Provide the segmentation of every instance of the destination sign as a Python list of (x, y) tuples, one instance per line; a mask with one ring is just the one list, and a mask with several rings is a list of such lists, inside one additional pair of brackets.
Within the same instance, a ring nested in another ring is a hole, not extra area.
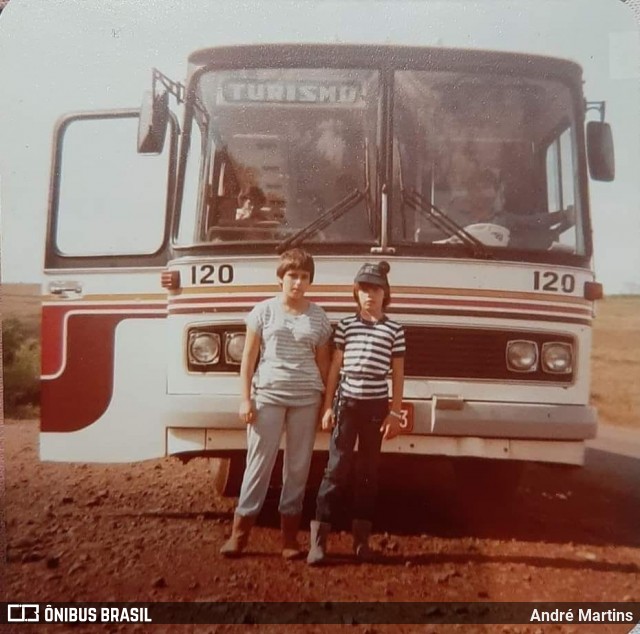
[(356, 81), (285, 81), (263, 80), (229, 80), (222, 84), (219, 96), (219, 103), (271, 103), (314, 104), (353, 106), (362, 105), (362, 86)]

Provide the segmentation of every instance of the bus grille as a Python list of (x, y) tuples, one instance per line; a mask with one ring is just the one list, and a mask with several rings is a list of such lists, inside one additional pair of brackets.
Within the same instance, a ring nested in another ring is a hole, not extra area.
[(513, 339), (536, 341), (540, 352), (543, 343), (551, 341), (573, 343), (572, 336), (547, 333), (483, 329), (404, 326), (407, 346), (405, 362), (405, 373), (406, 377), (442, 379), (485, 379), (519, 381), (541, 381), (559, 383), (572, 383), (574, 374), (547, 374), (540, 369), (527, 373), (515, 372), (508, 369), (506, 363), (506, 343)]

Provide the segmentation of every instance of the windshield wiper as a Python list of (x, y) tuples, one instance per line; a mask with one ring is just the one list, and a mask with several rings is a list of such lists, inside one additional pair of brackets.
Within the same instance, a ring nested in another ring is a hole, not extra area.
[(343, 199), (325, 211), (311, 222), (291, 236), (279, 243), (276, 247), (276, 252), (281, 253), (294, 246), (297, 246), (341, 217), (358, 203), (364, 199), (367, 193), (359, 189), (355, 189)]
[(402, 200), (411, 207), (420, 212), (437, 228), (452, 237), (457, 237), (460, 241), (471, 249), (474, 257), (489, 259), (495, 258), (484, 244), (460, 225), (439, 209), (414, 189), (409, 192), (402, 191)]

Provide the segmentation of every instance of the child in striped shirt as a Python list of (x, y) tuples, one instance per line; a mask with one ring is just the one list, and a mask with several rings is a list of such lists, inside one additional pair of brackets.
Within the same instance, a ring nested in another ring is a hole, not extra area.
[[(372, 553), (368, 544), (377, 490), (377, 471), (382, 440), (392, 439), (400, 433), (401, 409), (404, 379), (405, 336), (403, 326), (386, 316), (384, 310), (390, 301), (390, 289), (387, 276), (390, 268), (386, 261), (363, 265), (355, 277), (353, 294), (359, 309), (357, 313), (340, 321), (334, 335), (335, 350), (329, 371), (323, 407), (322, 428), (333, 429), (330, 443), (328, 464), (317, 496), (315, 520), (311, 522), (311, 542), (307, 562), (311, 565), (321, 564), (326, 558), (326, 541), (331, 528), (331, 523), (343, 499), (352, 469), (355, 465), (355, 493), (352, 526), (354, 552), (359, 560), (370, 560)], [(388, 370), (392, 371), (392, 401), (390, 410), (387, 381)], [(336, 388), (338, 389), (335, 411), (333, 405)], [(354, 453), (356, 439), (358, 443), (358, 452)]]
[(238, 504), (235, 512), (231, 536), (219, 550), (224, 557), (240, 556), (247, 545), (251, 529), (263, 505), (283, 434), (286, 439), (283, 464), (283, 482), (279, 505), (281, 524), (283, 557), (290, 559), (303, 555), (297, 537), (316, 432), (318, 416), (329, 359), (330, 322), (323, 309), (306, 298), (305, 294), (314, 279), (315, 265), (311, 255), (301, 249), (293, 249), (282, 254), (276, 273), (281, 287), (281, 293), (256, 305), (246, 318), (246, 339), (240, 371), (241, 389), (240, 420), (247, 424), (247, 459)]

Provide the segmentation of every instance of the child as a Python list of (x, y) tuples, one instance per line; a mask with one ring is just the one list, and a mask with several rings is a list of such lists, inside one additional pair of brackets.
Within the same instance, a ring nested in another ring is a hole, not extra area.
[(261, 208), (266, 202), (266, 197), (260, 187), (252, 186), (242, 190), (238, 197), (238, 201), (239, 207), (236, 209), (235, 220), (239, 222), (243, 222), (248, 224), (257, 222), (260, 218)]
[[(326, 542), (332, 521), (341, 502), (354, 461), (354, 447), (357, 439), (354, 509), (352, 527), (354, 552), (359, 559), (368, 560), (372, 554), (368, 544), (377, 488), (377, 472), (382, 439), (390, 439), (400, 434), (401, 406), (403, 393), (405, 340), (403, 326), (385, 315), (384, 310), (390, 301), (390, 289), (387, 277), (390, 266), (383, 261), (378, 264), (364, 264), (355, 277), (353, 294), (359, 309), (358, 314), (340, 320), (334, 336), (335, 350), (329, 371), (323, 407), (322, 428), (327, 429), (334, 427), (330, 442), (328, 464), (317, 496), (316, 519), (311, 522), (311, 544), (307, 559), (309, 565), (317, 565), (326, 559)], [(387, 379), (388, 370), (392, 369), (392, 402), (389, 410)], [(331, 404), (339, 382), (335, 414)]]
[(232, 535), (219, 551), (226, 557), (239, 556), (247, 544), (250, 531), (264, 502), (283, 431), (286, 435), (283, 469), (283, 481), (280, 503), (283, 557), (290, 559), (301, 555), (297, 539), (304, 494), (315, 438), (319, 407), (330, 359), (329, 342), (331, 327), (324, 310), (304, 297), (314, 277), (314, 263), (311, 255), (300, 249), (293, 249), (282, 254), (277, 271), (282, 293), (256, 305), (246, 318), (246, 341), (240, 368), (241, 390), (240, 419), (247, 424), (247, 458), (240, 495), (234, 518)]

